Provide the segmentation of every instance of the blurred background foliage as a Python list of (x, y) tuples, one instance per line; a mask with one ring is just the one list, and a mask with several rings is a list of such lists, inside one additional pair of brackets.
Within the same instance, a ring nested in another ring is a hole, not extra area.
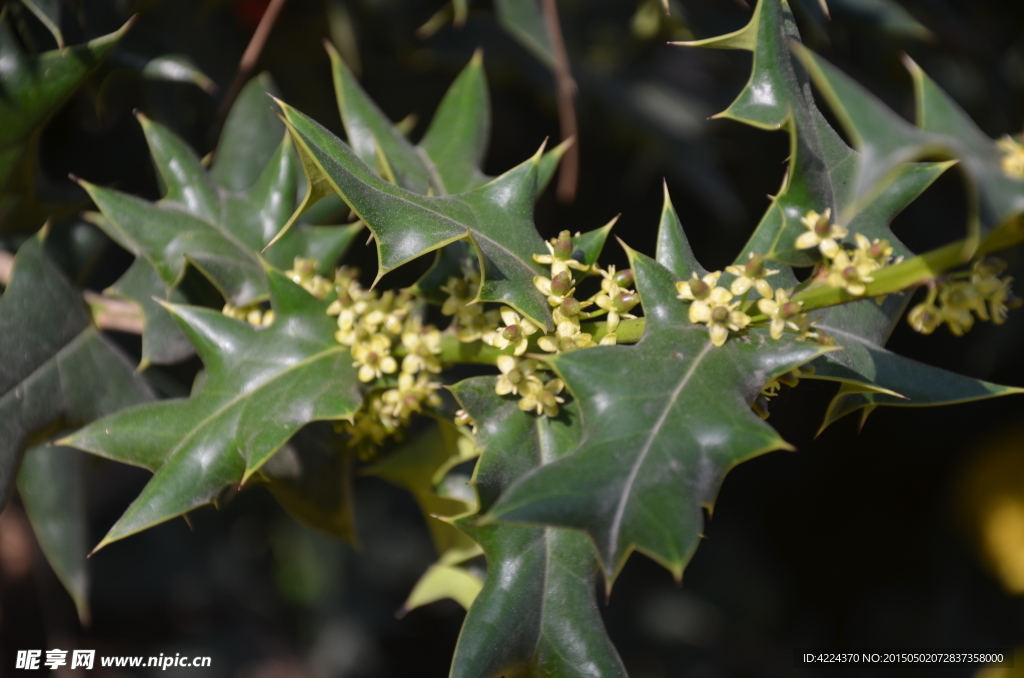
[[(851, 418), (814, 437), (833, 387), (816, 381), (779, 397), (771, 421), (799, 452), (772, 454), (744, 464), (728, 476), (702, 545), (678, 589), (664, 570), (640, 556), (632, 558), (604, 611), (609, 632), (634, 678), (792, 675), (792, 647), (900, 647), (1024, 646), (1024, 409), (1014, 397), (935, 410), (888, 408), (873, 415), (860, 434)], [(395, 618), (412, 585), (436, 556), (414, 497), (373, 477), (358, 477), (353, 485), (360, 552), (297, 525), (261, 488), (242, 493), (226, 504), (155, 528), (105, 549), (90, 560), (92, 624), (80, 628), (72, 603), (45, 562), (17, 499), (0, 517), (0, 666), (11, 667), (16, 648), (93, 647), (101, 654), (194, 654), (214, 657), (207, 675), (249, 678), (445, 675), (464, 612), (449, 600)], [(671, 0), (667, 17), (659, 0), (559, 0), (561, 24), (578, 93), (580, 180), (575, 202), (561, 203), (550, 189), (536, 209), (541, 235), (595, 228), (621, 212), (615, 233), (635, 248), (652, 253), (664, 177), (699, 258), (713, 268), (726, 264), (740, 248), (783, 178), (787, 136), (706, 118), (726, 107), (748, 78), (749, 54), (685, 48), (665, 42), (718, 35), (745, 25), (751, 11), (743, 0)], [(0, 32), (0, 71), (25, 58), (113, 33), (137, 14), (137, 22), (62, 104), (16, 138), (0, 130), (0, 248), (12, 251), (50, 217), (49, 253), (80, 286), (102, 291), (126, 269), (132, 258), (78, 216), (89, 200), (68, 174), (156, 200), (159, 186), (133, 109), (175, 130), (203, 156), (215, 147), (239, 59), (269, 3), (265, 0), (7, 0)], [(559, 140), (554, 80), (544, 37), (514, 24), (514, 1), (294, 0), (285, 4), (253, 73), (268, 71), (287, 102), (341, 133), (323, 39), (332, 41), (369, 93), (393, 120), (411, 117), (417, 139), (449, 83), (478, 47), (483, 49), (495, 118), (485, 172), (494, 175), (530, 156), (545, 138)], [(912, 84), (898, 57), (907, 52), (992, 136), (1019, 132), (1024, 124), (1024, 3), (1001, 0), (829, 0), (830, 21), (816, 0), (791, 0), (805, 42), (908, 117)], [(1002, 327), (982, 325), (963, 339), (897, 329), (889, 348), (925, 362), (1003, 384), (1024, 385), (1024, 321), (1018, 312)], [(962, 180), (950, 172), (895, 221), (894, 230), (916, 251), (950, 241), (963, 232), (965, 205)], [(85, 499), (93, 544), (143, 487), (147, 473), (70, 451), (89, 477)], [(143, 374), (159, 393), (186, 394), (200, 364), (195, 358), (179, 366), (150, 368)], [(971, 668), (905, 668), (890, 675), (968, 676)], [(409, 285), (430, 265), (425, 259), (389, 276), (386, 284)], [(803, 669), (800, 676), (887, 675), (874, 669)], [(366, 273), (375, 271), (374, 248), (357, 247), (353, 257)], [(1007, 257), (1018, 281), (1024, 277), (1023, 257), (1012, 251)], [(117, 341), (138, 356), (138, 337), (124, 335)]]

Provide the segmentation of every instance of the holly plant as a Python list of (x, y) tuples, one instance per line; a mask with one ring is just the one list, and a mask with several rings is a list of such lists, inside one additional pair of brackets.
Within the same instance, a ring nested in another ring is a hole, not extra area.
[[(42, 538), (53, 533), (82, 534), (71, 493), (53, 496), (45, 477), (70, 473), (53, 458), (67, 447), (151, 471), (152, 479), (93, 550), (254, 486), (265, 486), (296, 519), (324, 533), (356, 544), (358, 520), (350, 506), (353, 476), (374, 475), (411, 492), (426, 518), (438, 554), (401, 611), (450, 597), (468, 609), (450, 672), (456, 678), (524, 675), (625, 677), (625, 670), (601, 623), (599, 588), (608, 594), (634, 550), (682, 578), (728, 469), (759, 454), (793, 448), (769, 423), (773, 397), (807, 379), (838, 383), (822, 428), (853, 412), (865, 419), (875, 408), (947, 405), (1023, 392), (918, 363), (884, 348), (896, 324), (962, 335), (979, 322), (1001, 323), (1019, 303), (996, 253), (1024, 241), (1024, 145), (1019, 137), (988, 138), (918, 66), (907, 60), (916, 99), (916, 122), (908, 123), (855, 81), (802, 45), (787, 1), (760, 0), (744, 29), (676, 47), (747, 50), (753, 54), (750, 80), (719, 118), (789, 135), (788, 173), (746, 245), (723, 270), (707, 270), (695, 257), (666, 188), (654, 253), (637, 251), (613, 223), (568, 228), (546, 242), (534, 228), (533, 210), (567, 146), (527, 148), (519, 164), (492, 178), (481, 170), (491, 127), (483, 54), (477, 53), (452, 83), (418, 145), (371, 100), (336, 52), (328, 50), (345, 140), (280, 98), (267, 76), (253, 78), (236, 101), (210, 162), (165, 126), (138, 115), (164, 192), (156, 203), (80, 178), (94, 205), (87, 218), (136, 259), (106, 294), (82, 298), (42, 252), (46, 228), (19, 249), (0, 309), (5, 358), (0, 369), (0, 499), (6, 502), (15, 481), (52, 564), (86, 613), (82, 538)], [(971, 199), (962, 239), (927, 252), (913, 252), (889, 230), (893, 219), (947, 171), (961, 173)], [(134, 309), (142, 339), (141, 369), (197, 356), (203, 367), (189, 395), (158, 400), (101, 330), (115, 301)], [(375, 245), (380, 268), (369, 276), (339, 262), (354, 239), (369, 237)], [(435, 262), (414, 285), (392, 289), (387, 274), (422, 256)], [(197, 274), (223, 298), (213, 307), (182, 282)], [(337, 223), (324, 225), (315, 218), (328, 203), (345, 206)], [(628, 267), (602, 264), (606, 247), (624, 249)], [(817, 106), (816, 95), (843, 128), (840, 135)]]

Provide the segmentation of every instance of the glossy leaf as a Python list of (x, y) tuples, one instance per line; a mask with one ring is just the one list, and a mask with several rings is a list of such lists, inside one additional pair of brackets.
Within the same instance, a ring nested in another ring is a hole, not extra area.
[[(468, 612), (457, 646), (451, 674), (452, 678), (495, 678), (512, 675), (542, 675), (604, 677), (625, 677), (625, 670), (603, 627), (596, 599), (594, 581), (597, 563), (592, 546), (582, 533), (558, 529), (504, 525), (475, 525), (476, 517), (461, 518), (457, 523), (483, 547), (489, 568), (484, 586)], [(475, 377), (452, 386), (453, 395), (479, 424), (477, 442), (485, 449), (474, 476), (482, 513), (490, 509), (502, 492), (522, 476), (543, 465), (553, 463), (577, 447), (582, 431), (577, 403), (567, 403), (555, 420), (520, 411), (515, 398), (496, 395), (494, 377)]]
[(968, 221), (969, 233), (975, 237), (985, 233), (1024, 212), (1024, 180), (1008, 176), (1000, 166), (1001, 155), (994, 140), (988, 138), (949, 96), (943, 92), (918, 66), (908, 59), (907, 64), (914, 79), (918, 128), (906, 122), (851, 78), (808, 50), (800, 47), (797, 52), (817, 86), (833, 109), (863, 157), (854, 184), (854, 194), (859, 197), (871, 196), (879, 182), (887, 178), (901, 163), (927, 156), (943, 156), (960, 161), (960, 166), (973, 187), (974, 196)]
[(81, 452), (67, 447), (39, 445), (27, 450), (18, 474), (17, 485), (20, 498), (39, 545), (52, 569), (74, 602), (81, 622), (88, 626), (90, 615), (88, 600), (89, 576), (86, 562), (88, 551), (88, 528)]
[[(265, 91), (274, 87), (267, 76), (253, 79), (243, 90), (226, 123), (211, 172), (205, 170), (192, 149), (166, 127), (139, 116), (167, 196), (156, 204), (113, 190), (82, 182), (102, 212), (102, 217), (93, 219), (111, 238), (138, 257), (135, 265), (112, 287), (113, 294), (139, 302), (146, 316), (142, 366), (175, 362), (191, 352), (168, 314), (153, 301), (153, 297), (179, 302), (186, 301), (176, 289), (188, 264), (195, 266), (234, 304), (244, 304), (266, 296), (267, 286), (259, 254), (294, 210), (301, 174), (296, 155), (280, 121), (271, 113)], [(361, 226), (311, 226), (302, 224), (265, 254), (269, 262), (282, 269), (291, 268), (295, 257), (316, 258), (326, 273), (351, 243)]]
[[(851, 232), (891, 241), (896, 256), (914, 256), (889, 229), (889, 224), (904, 208), (920, 196), (954, 162), (934, 163), (894, 162), (887, 166), (888, 174), (866, 195), (858, 194), (855, 184), (862, 168), (875, 162), (872, 149), (861, 146), (862, 154), (848, 147), (826, 123), (809, 92), (810, 83), (803, 64), (814, 57), (799, 47), (803, 62), (793, 57), (790, 49), (799, 36), (786, 4), (780, 0), (761, 0), (748, 26), (735, 33), (689, 44), (754, 51), (754, 62), (750, 81), (728, 110), (718, 115), (763, 128), (786, 127), (791, 136), (791, 158), (787, 179), (736, 261), (742, 264), (750, 251), (761, 253), (782, 262), (798, 265), (812, 264), (818, 256), (793, 250), (793, 242), (804, 229), (799, 219), (810, 210), (830, 209)], [(893, 294), (880, 305), (868, 300), (816, 312), (817, 326), (837, 339), (843, 349), (814, 360), (815, 378), (840, 381), (851, 388), (904, 395), (903, 404), (939, 405), (957, 402), (981, 394), (1001, 395), (1004, 390), (899, 357), (881, 348), (905, 309), (908, 294)], [(665, 226), (668, 212), (664, 212), (657, 257), (679, 276), (695, 264), (679, 229)], [(910, 138), (920, 133), (888, 111), (885, 125), (897, 146), (903, 129)], [(942, 389), (923, 391), (903, 375), (924, 376), (923, 384), (932, 381), (960, 385), (960, 390)], [(772, 266), (782, 270), (769, 281), (775, 286), (794, 286), (797, 280), (788, 266)], [(865, 105), (859, 97), (868, 93), (850, 90), (843, 93), (842, 99)], [(840, 394), (846, 407), (866, 399), (844, 395)], [(915, 154), (907, 153), (897, 160), (911, 160)]]
[(110, 459), (150, 469), (155, 475), (97, 548), (213, 501), (224, 487), (246, 482), (300, 427), (312, 421), (350, 418), (361, 404), (361, 394), (349, 351), (334, 340), (335, 323), (326, 313), (327, 300), (318, 300), (274, 270), (267, 271), (275, 320), (269, 328), (257, 328), (202, 307), (166, 305), (194, 346), (206, 369), (206, 380), (189, 399), (174, 399), (122, 410), (73, 434), (61, 442)]
[(5, 360), (0, 367), (0, 506), (5, 506), (23, 451), (35, 441), (45, 438), (47, 429), (55, 425), (73, 426), (83, 424), (114, 410), (151, 398), (150, 390), (133, 371), (125, 356), (94, 327), (80, 295), (44, 255), (41, 235), (26, 241), (16, 255), (11, 281), (0, 301), (0, 335), (3, 339)]
[(697, 260), (687, 239), (676, 211), (672, 203), (666, 183), (664, 187), (664, 196), (655, 254), (655, 260), (679, 279), (686, 280), (694, 274), (701, 276), (707, 273)]
[(12, 32), (9, 19), (5, 17), (0, 22), (0, 85), (4, 93), (0, 100), (0, 188), (0, 230), (11, 230), (22, 227), (30, 220), (34, 229), (39, 223), (30, 217), (37, 209), (31, 205), (35, 168), (28, 150), (33, 137), (45, 123), (71, 96), (102, 62), (128, 29), (130, 22), (118, 31), (77, 46), (45, 52), (36, 56), (25, 55)]
[(504, 302), (545, 327), (552, 327), (549, 307), (545, 299), (533, 285), (533, 278), (545, 272), (532, 258), (532, 254), (544, 252), (544, 246), (531, 221), (539, 154), (479, 188), (457, 195), (432, 197), (419, 195), (381, 179), (343, 142), (317, 123), (286, 104), (279, 102), (302, 158), (310, 187), (304, 205), (312, 204), (322, 197), (334, 193), (340, 194), (373, 233), (377, 243), (379, 266), (378, 278), (402, 264), (456, 240), (467, 239), (474, 245), (482, 264), (482, 279), (478, 300)]
[(666, 566), (678, 579), (697, 545), (702, 528), (702, 507), (710, 507), (726, 472), (735, 464), (762, 453), (789, 447), (778, 434), (749, 408), (767, 381), (812, 360), (829, 349), (805, 342), (769, 339), (762, 331), (752, 331), (741, 337), (731, 337), (722, 348), (712, 346), (706, 327), (689, 322), (687, 304), (676, 298), (675, 275), (647, 257), (630, 250), (630, 259), (647, 322), (641, 342), (633, 346), (607, 346), (558, 355), (549, 361), (580, 404), (586, 435), (575, 452), (529, 473), (507, 490), (490, 514), (494, 520), (561, 526), (585, 531), (596, 544), (609, 587), (632, 550), (637, 549)]

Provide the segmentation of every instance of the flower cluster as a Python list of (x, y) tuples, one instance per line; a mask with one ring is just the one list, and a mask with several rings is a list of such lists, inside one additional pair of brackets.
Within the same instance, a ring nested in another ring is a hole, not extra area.
[(235, 306), (229, 303), (225, 304), (222, 309), (222, 314), (228, 317), (248, 322), (250, 324), (257, 327), (266, 327), (272, 324), (274, 319), (274, 310), (264, 309), (259, 302), (241, 306)]
[(558, 416), (559, 406), (565, 400), (559, 395), (564, 388), (563, 380), (557, 378), (543, 379), (536, 360), (504, 355), (498, 357), (497, 364), (500, 374), (497, 380), (495, 390), (500, 395), (519, 395), (519, 408), (524, 411), (532, 411), (552, 417)]
[[(544, 255), (534, 255), (534, 261), (550, 266), (551, 277), (539, 276), (534, 277), (534, 286), (546, 296), (551, 307), (555, 330), (553, 335), (545, 335), (538, 338), (537, 344), (542, 350), (552, 353), (565, 352), (598, 345), (590, 333), (582, 331), (581, 320), (609, 312), (608, 334), (600, 340), (602, 345), (613, 345), (616, 341), (615, 329), (622, 317), (635, 317), (628, 314), (634, 304), (627, 306), (615, 301), (623, 293), (629, 293), (615, 282), (614, 268), (605, 271), (574, 259), (575, 245), (570, 231), (561, 231), (557, 237), (545, 243), (549, 253)], [(600, 272), (604, 278), (602, 282), (602, 291), (591, 299), (581, 300), (576, 299), (577, 273), (581, 278), (592, 272)], [(590, 313), (586, 309), (596, 304), (603, 310)]]
[(301, 286), (308, 292), (321, 300), (334, 290), (335, 286), (331, 280), (316, 273), (320, 263), (314, 259), (295, 257), (292, 268), (285, 271), (285, 275), (295, 283)]
[(859, 233), (853, 234), (857, 245), (853, 250), (845, 249), (838, 240), (848, 235), (847, 229), (830, 221), (831, 210), (827, 209), (821, 215), (811, 209), (801, 220), (807, 230), (797, 238), (795, 245), (798, 249), (818, 248), (825, 259), (817, 275), (831, 287), (843, 289), (854, 297), (863, 296), (867, 291), (867, 284), (874, 281), (873, 273), (892, 262), (893, 249), (888, 241), (883, 239), (871, 240)]
[(1012, 277), (1000, 277), (1006, 267), (1005, 261), (989, 258), (975, 262), (970, 272), (956, 274), (931, 286), (925, 300), (910, 310), (907, 321), (916, 331), (930, 335), (943, 322), (954, 335), (961, 336), (972, 328), (976, 317), (981, 320), (1001, 324), (1005, 321), (1008, 309), (1019, 307), (1022, 301), (1013, 296), (1011, 287)]
[(450, 329), (456, 333), (460, 341), (467, 343), (478, 340), (497, 326), (500, 314), (493, 310), (485, 310), (484, 305), (476, 302), (480, 284), (480, 274), (473, 259), (468, 259), (461, 264), (462, 277), (451, 276), (440, 289), (448, 295), (442, 305), (442, 315), (454, 317)]
[(722, 271), (714, 271), (699, 278), (695, 272), (689, 281), (681, 281), (676, 283), (678, 298), (691, 301), (689, 312), (690, 323), (701, 323), (706, 324), (713, 344), (718, 347), (723, 346), (731, 332), (739, 332), (751, 323), (751, 317), (737, 308), (741, 305), (741, 300), (733, 301), (734, 295), (728, 288), (717, 286)]
[[(336, 341), (350, 348), (359, 380), (375, 387), (351, 423), (345, 422), (344, 427), (352, 437), (351, 444), (366, 456), (387, 439), (397, 435), (415, 413), (421, 412), (425, 405), (440, 406), (439, 383), (432, 381), (431, 376), (440, 372), (441, 333), (436, 327), (423, 324), (420, 316), (414, 313), (413, 299), (406, 291), (381, 293), (363, 289), (357, 279), (359, 271), (343, 267), (337, 271), (333, 286), (338, 298), (328, 306), (328, 314), (337, 317)], [(403, 354), (400, 365), (393, 351), (400, 346)]]

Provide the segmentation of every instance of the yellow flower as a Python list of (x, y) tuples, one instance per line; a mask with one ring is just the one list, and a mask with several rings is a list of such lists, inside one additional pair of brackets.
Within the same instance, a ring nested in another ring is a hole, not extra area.
[(520, 359), (512, 356), (502, 355), (497, 358), (496, 363), (498, 368), (501, 373), (496, 380), (495, 392), (499, 395), (518, 394), (520, 389), (525, 387), (531, 378), (535, 378), (537, 364), (535, 360), (529, 359)]
[(943, 315), (939, 308), (933, 305), (932, 298), (913, 307), (907, 317), (908, 323), (918, 332), (927, 335), (933, 333), (934, 331), (943, 320)]
[(724, 345), (730, 331), (738, 332), (752, 321), (746, 313), (736, 310), (740, 302), (729, 303), (734, 295), (724, 288), (716, 287), (711, 291), (706, 300), (697, 300), (692, 303), (689, 310), (689, 318), (692, 323), (703, 323), (707, 325), (712, 342), (717, 347)]
[(774, 299), (763, 298), (758, 301), (758, 307), (760, 311), (771, 318), (770, 329), (770, 336), (777, 340), (781, 337), (786, 327), (799, 332), (803, 330), (805, 324), (796, 322), (802, 315), (802, 302), (794, 302), (790, 300), (789, 291), (781, 288), (776, 290)]
[(374, 334), (366, 341), (357, 342), (352, 348), (351, 352), (354, 359), (353, 366), (359, 366), (358, 376), (359, 380), (365, 383), (369, 382), (376, 378), (380, 378), (385, 374), (394, 374), (398, 368), (397, 362), (390, 354), (391, 340), (383, 334)]
[(592, 334), (577, 331), (572, 333), (549, 335), (541, 336), (538, 340), (538, 345), (543, 351), (554, 353), (567, 352), (581, 348), (586, 348), (598, 345), (592, 339)]
[(845, 250), (838, 249), (832, 259), (832, 263), (827, 276), (827, 282), (832, 287), (844, 289), (853, 296), (863, 296), (866, 292), (866, 284), (874, 281), (870, 274), (878, 266), (871, 260), (853, 260)]
[(676, 283), (677, 294), (677, 298), (687, 300), (703, 300), (707, 299), (712, 290), (716, 288), (717, 282), (721, 275), (721, 271), (717, 271), (706, 274), (700, 279), (694, 271), (689, 281), (680, 281)]
[(765, 278), (777, 274), (780, 270), (766, 269), (764, 265), (764, 259), (762, 255), (751, 252), (746, 263), (742, 266), (734, 265), (726, 267), (725, 271), (737, 277), (730, 284), (730, 290), (733, 295), (743, 295), (752, 287), (756, 289), (761, 297), (770, 299), (773, 293), (772, 288)]
[(436, 393), (441, 384), (429, 381), (427, 374), (420, 374), (417, 378), (409, 373), (403, 373), (399, 376), (397, 388), (387, 390), (380, 396), (385, 406), (385, 411), (402, 423), (406, 423), (412, 414), (421, 412), (424, 402), (436, 406), (440, 404), (440, 400)]
[(559, 412), (558, 404), (564, 403), (564, 398), (557, 395), (564, 389), (564, 382), (557, 378), (551, 380), (544, 385), (535, 377), (528, 382), (528, 386), (518, 404), (520, 409), (524, 411), (534, 410), (537, 414), (544, 414), (549, 417), (556, 417)]
[(408, 354), (403, 358), (402, 369), (404, 373), (416, 373), (423, 370), (438, 374), (441, 370), (441, 364), (437, 357), (441, 352), (441, 333), (435, 326), (421, 327), (417, 321), (410, 323), (410, 327), (401, 335), (401, 341)]
[(795, 245), (797, 249), (808, 249), (817, 246), (825, 258), (834, 258), (840, 249), (837, 240), (847, 236), (848, 232), (844, 227), (830, 223), (831, 209), (827, 208), (821, 215), (812, 209), (800, 220), (808, 230), (796, 238)]
[(854, 236), (857, 246), (854, 256), (855, 260), (863, 262), (870, 262), (876, 270), (888, 264), (893, 253), (893, 248), (887, 239), (878, 239), (870, 240), (865, 236), (857, 232)]
[(499, 349), (503, 349), (509, 346), (514, 346), (514, 356), (522, 355), (526, 350), (528, 343), (528, 337), (536, 332), (538, 328), (531, 322), (523, 318), (510, 307), (505, 306), (500, 309), (501, 320), (506, 324), (504, 328), (499, 330), (489, 337), (491, 345)]
[(1017, 179), (1024, 179), (1024, 147), (1019, 140), (1008, 135), (1004, 135), (996, 144), (999, 151), (1003, 154), (1000, 162), (1003, 172), (1008, 176)]
[(498, 310), (484, 311), (481, 305), (473, 305), (464, 308), (458, 313), (456, 331), (460, 341), (466, 343), (484, 338), (486, 343), (490, 343), (489, 338), (493, 335), (500, 318)]

